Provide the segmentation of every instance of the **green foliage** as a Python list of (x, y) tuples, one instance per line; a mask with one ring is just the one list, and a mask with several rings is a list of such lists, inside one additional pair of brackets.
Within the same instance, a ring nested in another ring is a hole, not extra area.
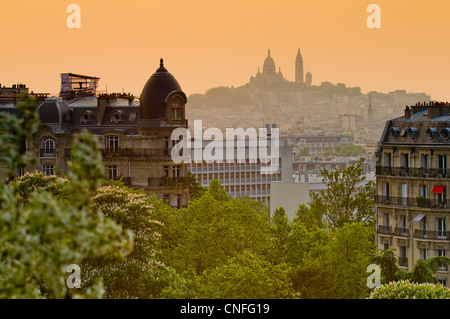
[(333, 231), (333, 240), (329, 242), (326, 248), (326, 253), (321, 262), (324, 268), (333, 270), (337, 288), (335, 292), (335, 298), (344, 299), (353, 299), (364, 298), (368, 293), (368, 288), (366, 284), (367, 276), (367, 267), (370, 263), (370, 257), (369, 253), (373, 253), (377, 247), (374, 241), (375, 233), (374, 228), (361, 222), (348, 224)]
[(220, 188), (220, 181), (212, 181), (209, 190), (199, 199), (192, 201), (188, 209), (172, 210), (166, 210), (161, 219), (167, 227), (171, 228), (170, 232), (163, 233), (162, 241), (164, 249), (163, 256), (163, 262), (179, 271), (189, 270), (200, 275), (204, 270), (215, 267), (226, 262), (227, 259), (247, 249), (256, 252), (263, 250), (269, 243), (268, 229), (269, 225), (257, 202), (238, 198), (230, 199), (224, 190)]
[(323, 176), (323, 181), (326, 186), (326, 191), (320, 191), (320, 193), (311, 192), (312, 200), (310, 204), (310, 210), (316, 210), (322, 213), (327, 227), (332, 228), (342, 227), (347, 223), (363, 221), (373, 223), (375, 214), (374, 203), (375, 188), (373, 182), (369, 182), (364, 185), (365, 178), (363, 165), (365, 160), (362, 157), (358, 162), (345, 168), (342, 168), (331, 171), (324, 169), (321, 172)]
[(133, 251), (125, 258), (98, 257), (87, 260), (83, 265), (86, 275), (86, 282), (88, 283), (99, 278), (103, 280), (106, 292), (104, 297), (109, 298), (158, 298), (164, 289), (169, 289), (172, 282), (177, 281), (177, 276), (174, 271), (168, 268), (159, 261), (160, 252), (158, 247), (162, 223), (154, 218), (152, 199), (141, 191), (137, 191), (127, 187), (118, 181), (104, 181), (102, 186), (96, 190), (91, 207), (92, 211), (100, 210), (104, 215), (113, 220), (127, 230), (133, 233), (134, 241)]
[[(28, 174), (10, 184), (0, 183), (0, 278), (0, 298), (58, 298), (101, 297), (104, 292), (102, 283), (95, 279), (83, 294), (79, 290), (67, 288), (65, 280), (67, 276), (66, 267), (72, 264), (81, 265), (85, 259), (103, 256), (124, 256), (131, 250), (132, 239), (129, 233), (125, 232), (113, 221), (100, 213), (91, 213), (88, 204), (91, 198), (85, 187), (91, 185), (91, 181), (76, 179), (69, 183), (64, 179), (53, 177), (48, 178), (38, 174), (35, 176)], [(84, 140), (75, 139), (81, 144), (95, 137), (85, 136)], [(76, 163), (79, 170), (87, 170), (93, 163), (85, 167)], [(83, 195), (73, 195), (83, 188)], [(87, 145), (77, 145), (83, 149)], [(92, 153), (99, 152), (93, 148)]]
[(294, 225), (294, 230), (291, 235), (292, 239), (290, 246), (290, 251), (295, 251), (289, 261), (294, 265), (291, 272), (291, 276), (294, 287), (300, 294), (300, 298), (327, 298), (340, 299), (363, 298), (367, 296), (368, 292), (366, 284), (367, 275), (366, 270), (370, 260), (369, 253), (375, 251), (374, 230), (365, 224), (360, 222), (345, 225), (332, 231), (323, 229), (309, 230), (301, 224)]
[(278, 263), (282, 260), (285, 260), (289, 252), (287, 249), (288, 238), (291, 231), (291, 226), (289, 222), (288, 216), (283, 208), (279, 208), (274, 211), (271, 222), (271, 229), (273, 245), (273, 255), (272, 259), (274, 263)]
[(13, 180), (18, 170), (25, 168), (33, 159), (31, 155), (26, 153), (21, 150), (25, 144), (27, 140), (31, 139), (38, 129), (40, 124), (39, 117), (37, 111), (36, 99), (27, 95), (22, 95), (16, 105), (17, 108), (23, 116), (19, 120), (17, 117), (6, 112), (0, 112), (0, 154), (2, 154), (2, 159), (6, 168), (6, 173), (8, 178), (7, 182)]
[(373, 290), (368, 299), (450, 299), (450, 289), (438, 284), (423, 283), (419, 284), (406, 281), (398, 281), (383, 285), (380, 287)]
[(248, 251), (244, 251), (230, 258), (227, 262), (212, 269), (205, 270), (201, 276), (197, 276), (195, 282), (196, 290), (196, 298), (233, 299), (276, 299), (293, 298), (295, 294), (287, 274), (287, 268), (285, 264), (275, 265)]
[(341, 147), (337, 147), (334, 151), (332, 148), (326, 148), (324, 152), (324, 155), (343, 156), (355, 156), (363, 154), (367, 153), (366, 152), (365, 148), (357, 145), (351, 144), (347, 144)]
[(373, 262), (380, 266), (382, 276), (381, 281), (382, 285), (391, 282), (403, 280), (415, 283), (426, 283), (437, 284), (438, 280), (433, 276), (441, 266), (450, 265), (450, 258), (443, 256), (434, 257), (423, 260), (417, 260), (410, 272), (400, 270), (397, 264), (397, 259), (392, 249), (387, 249), (372, 255)]
[(312, 208), (308, 207), (308, 205), (304, 204), (300, 204), (296, 212), (295, 211), (296, 216), (293, 220), (293, 224), (299, 223), (305, 226), (307, 229), (311, 230), (315, 228), (323, 228), (325, 227), (322, 216), (323, 212), (319, 209), (318, 209), (317, 205), (312, 205)]
[(387, 284), (387, 283), (399, 280), (401, 277), (401, 271), (397, 264), (397, 259), (393, 249), (388, 249), (386, 250), (382, 250), (373, 254), (372, 257), (372, 262), (377, 265), (381, 267), (381, 284)]

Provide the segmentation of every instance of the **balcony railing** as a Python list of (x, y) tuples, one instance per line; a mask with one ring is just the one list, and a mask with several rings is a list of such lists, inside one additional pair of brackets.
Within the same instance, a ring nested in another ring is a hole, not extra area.
[(444, 272), (448, 271), (448, 266), (446, 265), (441, 265), (440, 267), (439, 265), (438, 271), (443, 271)]
[(192, 184), (193, 180), (193, 178), (192, 178), (188, 176), (184, 177), (149, 177), (148, 180), (148, 186), (167, 187), (174, 187), (179, 186), (188, 187)]
[[(100, 149), (103, 157), (110, 158), (131, 157), (154, 158), (158, 158), (171, 159), (171, 149), (157, 148), (140, 148), (136, 149), (120, 148), (117, 149), (113, 148), (108, 148), (104, 149)], [(64, 155), (68, 159), (70, 159), (70, 155), (71, 149), (65, 149)]]
[(409, 197), (398, 197), (382, 195), (376, 195), (374, 199), (376, 204), (394, 205), (403, 206), (416, 207), (436, 209), (445, 209), (450, 207), (450, 200), (426, 199), (417, 198)]
[(443, 240), (450, 240), (450, 231), (434, 231), (428, 230), (416, 229), (414, 233), (414, 237), (424, 239)]
[(55, 157), (56, 155), (55, 149), (40, 149), (40, 157)]
[(444, 168), (422, 168), (402, 167), (380, 166), (376, 166), (376, 175), (397, 176), (415, 177), (424, 178), (445, 178), (450, 176), (450, 169)]
[(378, 228), (378, 233), (383, 234), (391, 234), (391, 226), (389, 226), (379, 225)]
[(393, 234), (397, 236), (408, 237), (410, 236), (410, 232), (409, 228), (399, 227), (395, 227)]
[(104, 149), (101, 149), (103, 157), (142, 157), (171, 158), (171, 149), (157, 148), (135, 148), (131, 149), (127, 148), (108, 148)]

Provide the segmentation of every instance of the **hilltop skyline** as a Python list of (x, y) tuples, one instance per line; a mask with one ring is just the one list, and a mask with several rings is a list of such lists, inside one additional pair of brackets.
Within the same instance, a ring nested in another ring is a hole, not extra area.
[[(366, 25), (368, 1), (343, 0), (338, 3), (323, 0), (312, 3), (303, 1), (245, 1), (211, 2), (199, 0), (186, 2), (176, 1), (170, 4), (160, 2), (152, 3), (136, 0), (112, 4), (103, 0), (91, 1), (81, 0), (76, 2), (81, 8), (82, 29), (68, 29), (65, 24), (68, 14), (66, 8), (70, 2), (45, 0), (38, 3), (26, 0), (21, 3), (5, 3), (0, 14), (0, 25), (4, 31), (1, 65), (2, 73), (0, 83), (7, 86), (17, 83), (24, 83), (36, 92), (59, 93), (60, 73), (71, 72), (101, 77), (99, 89), (111, 92), (129, 92), (139, 95), (147, 79), (158, 67), (160, 58), (164, 58), (167, 69), (182, 83), (185, 94), (203, 93), (210, 88), (221, 86), (241, 86), (248, 82), (250, 77), (256, 73), (270, 49), (276, 65), (290, 82), (295, 80), (294, 65), (297, 49), (301, 49), (304, 62), (304, 71), (313, 73), (313, 86), (324, 82), (343, 83), (350, 87), (359, 86), (364, 94), (370, 91), (388, 92), (400, 89), (409, 92), (425, 92), (438, 101), (450, 100), (447, 81), (450, 70), (447, 58), (450, 54), (450, 42), (445, 38), (450, 29), (445, 16), (450, 9), (450, 2), (443, 0), (437, 0), (432, 3), (420, 0), (391, 2), (382, 0), (376, 2), (381, 8), (382, 29), (369, 29)], [(18, 19), (18, 11), (23, 19)]]

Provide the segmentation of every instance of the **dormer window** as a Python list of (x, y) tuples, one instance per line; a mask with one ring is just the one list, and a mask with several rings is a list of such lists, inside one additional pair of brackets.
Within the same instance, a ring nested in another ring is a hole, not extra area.
[(175, 120), (181, 120), (182, 118), (182, 107), (178, 100), (177, 100), (173, 102), (171, 106), (172, 108), (172, 119)]
[(94, 116), (92, 111), (86, 111), (82, 113), (80, 120), (81, 123), (85, 124), (89, 123), (93, 121), (93, 116)]
[(120, 110), (116, 111), (114, 111), (111, 117), (111, 122), (115, 123), (116, 124), (120, 122), (123, 122), (125, 117), (124, 111)]

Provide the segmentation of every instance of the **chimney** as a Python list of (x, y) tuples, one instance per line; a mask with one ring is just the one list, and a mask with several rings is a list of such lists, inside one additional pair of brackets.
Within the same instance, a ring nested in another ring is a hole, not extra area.
[(407, 107), (406, 105), (405, 112), (405, 118), (409, 118), (411, 115), (411, 110), (408, 105)]
[(107, 102), (108, 104), (109, 98), (108, 94), (101, 94), (97, 99), (97, 125), (101, 125), (105, 111), (106, 107)]

